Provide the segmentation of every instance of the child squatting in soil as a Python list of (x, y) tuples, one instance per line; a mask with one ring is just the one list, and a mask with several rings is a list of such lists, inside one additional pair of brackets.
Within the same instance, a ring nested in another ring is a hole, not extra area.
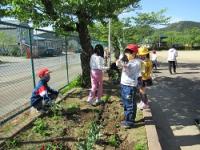
[(116, 62), (116, 65), (120, 67), (122, 67), (121, 84), (121, 99), (123, 103), (125, 120), (121, 122), (121, 125), (126, 128), (129, 128), (134, 127), (134, 122), (136, 117), (136, 113), (137, 109), (135, 96), (136, 90), (137, 92), (138, 79), (141, 75), (141, 62), (137, 59), (135, 59), (138, 51), (138, 46), (134, 44), (128, 44), (124, 51), (124, 56), (119, 58)]
[(91, 90), (88, 97), (87, 102), (92, 105), (95, 105), (101, 101), (101, 98), (103, 94), (103, 78), (104, 60), (104, 50), (102, 45), (98, 44), (95, 47), (94, 52), (91, 57), (90, 60), (90, 66), (91, 72), (90, 70), (91, 84)]
[(32, 93), (31, 100), (31, 106), (32, 106), (39, 111), (43, 113), (48, 111), (48, 107), (51, 106), (52, 102), (52, 100), (56, 99), (59, 93), (59, 92), (50, 88), (47, 83), (49, 82), (50, 78), (50, 72), (48, 68), (43, 68), (39, 70), (38, 69), (37, 75), (38, 75), (40, 79), (33, 91)]
[(146, 92), (146, 88), (147, 86), (151, 86), (153, 84), (152, 81), (151, 75), (152, 73), (152, 69), (153, 65), (151, 59), (150, 61), (150, 57), (148, 49), (145, 47), (140, 47), (138, 51), (138, 55), (142, 62), (142, 75), (141, 82), (139, 82), (139, 85), (138, 83), (140, 93), (141, 101), (138, 105), (139, 110), (140, 109), (144, 109), (149, 107), (148, 102), (148, 100)]

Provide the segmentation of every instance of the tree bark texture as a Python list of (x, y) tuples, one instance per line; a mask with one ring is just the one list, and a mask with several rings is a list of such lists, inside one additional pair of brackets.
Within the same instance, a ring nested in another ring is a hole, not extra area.
[(92, 53), (92, 50), (91, 41), (87, 25), (86, 21), (83, 16), (81, 18), (79, 15), (78, 19), (79, 17), (79, 23), (77, 25), (77, 30), (79, 35), (81, 47), (82, 47), (81, 58), (82, 75), (82, 86), (85, 87), (89, 87), (91, 83), (90, 76), (90, 57)]

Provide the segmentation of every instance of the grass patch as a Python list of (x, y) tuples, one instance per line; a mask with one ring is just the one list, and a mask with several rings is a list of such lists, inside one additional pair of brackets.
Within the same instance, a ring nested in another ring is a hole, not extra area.
[(72, 81), (66, 86), (62, 89), (60, 91), (61, 94), (63, 94), (76, 87), (81, 87), (81, 76), (80, 75)]
[(75, 103), (71, 103), (73, 104), (69, 104), (69, 105), (65, 107), (67, 113), (72, 114), (77, 113), (80, 109), (80, 105)]
[(147, 144), (145, 143), (136, 143), (135, 147), (134, 145), (134, 150), (147, 150)]

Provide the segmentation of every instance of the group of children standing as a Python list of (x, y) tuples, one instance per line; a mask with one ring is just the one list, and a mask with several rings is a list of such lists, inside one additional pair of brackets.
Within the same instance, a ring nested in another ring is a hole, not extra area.
[[(148, 49), (144, 47), (140, 47), (140, 48), (135, 44), (129, 44), (125, 49), (123, 55), (120, 55), (120, 57), (116, 62), (117, 66), (122, 68), (121, 80), (120, 85), (121, 83), (121, 99), (123, 103), (124, 110), (124, 114), (125, 118), (122, 122), (122, 126), (128, 127), (133, 127), (136, 114), (137, 107), (139, 108), (140, 109), (144, 109), (149, 107), (148, 102), (148, 100), (146, 92), (146, 86), (148, 86), (152, 85), (152, 81), (151, 74), (153, 65), (151, 60), (150, 59), (149, 53)], [(97, 45), (94, 50), (94, 54), (92, 55), (90, 60), (91, 76), (91, 90), (89, 94), (87, 102), (92, 105), (96, 104), (101, 101), (101, 98), (103, 89), (102, 85), (103, 81), (103, 68), (104, 70), (103, 63), (103, 46), (99, 45)], [(138, 90), (139, 90), (141, 99), (141, 101), (137, 106), (136, 102), (135, 95)]]

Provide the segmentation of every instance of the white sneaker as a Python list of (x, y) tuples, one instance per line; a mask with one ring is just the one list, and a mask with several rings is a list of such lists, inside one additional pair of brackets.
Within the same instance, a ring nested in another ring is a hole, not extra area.
[(148, 104), (144, 104), (143, 107), (143, 109), (145, 109), (149, 108), (149, 105)]
[(149, 105), (144, 103), (144, 102), (141, 101), (137, 106), (140, 110), (146, 109), (149, 108)]
[(140, 109), (142, 109), (143, 105), (143, 104), (142, 100), (141, 102), (137, 104), (137, 108)]
[(94, 105), (94, 100), (90, 99), (87, 99), (87, 101), (90, 105)]
[(100, 99), (97, 99), (96, 98), (95, 103), (99, 103), (103, 100)]

